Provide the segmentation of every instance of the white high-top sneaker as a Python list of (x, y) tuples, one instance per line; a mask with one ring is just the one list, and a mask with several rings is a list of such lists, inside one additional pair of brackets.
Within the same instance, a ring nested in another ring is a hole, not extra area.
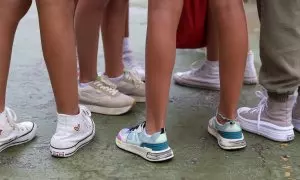
[[(184, 86), (214, 90), (218, 90), (220, 89), (219, 68), (219, 63), (217, 62), (207, 61), (207, 60), (198, 65), (196, 64), (198, 63), (193, 63), (192, 66), (191, 70), (190, 70), (183, 72), (178, 72), (174, 74), (174, 79), (176, 83)], [(254, 63), (254, 55), (252, 51), (249, 51), (247, 59), (246, 64), (244, 75), (244, 84), (250, 85), (259, 83), (258, 82), (258, 80), (256, 71)]]
[(131, 71), (136, 72), (136, 74), (140, 77), (142, 81), (145, 81), (145, 68), (140, 65), (137, 61), (133, 59), (132, 52), (130, 51), (128, 51), (123, 53), (123, 63), (126, 69), (130, 70)]
[(58, 114), (57, 129), (51, 140), (50, 147), (50, 151), (53, 156), (60, 157), (67, 157), (71, 156), (80, 148), (84, 146), (90, 142), (93, 138), (95, 134), (95, 126), (93, 121), (91, 117), (91, 113), (85, 106), (80, 106), (80, 113), (74, 116), (68, 115)]
[(17, 117), (14, 111), (9, 108), (6, 107), (4, 112), (0, 114), (0, 152), (9, 147), (22, 144), (31, 141), (36, 135), (37, 126), (35, 123), (29, 122), (25, 122), (17, 123)]
[(184, 86), (214, 90), (218, 90), (220, 89), (219, 68), (219, 61), (215, 62), (209, 61), (206, 60), (196, 67), (193, 67), (197, 64), (196, 62), (192, 64), (192, 69), (188, 71), (184, 72), (178, 72), (174, 74), (174, 79), (176, 83)]

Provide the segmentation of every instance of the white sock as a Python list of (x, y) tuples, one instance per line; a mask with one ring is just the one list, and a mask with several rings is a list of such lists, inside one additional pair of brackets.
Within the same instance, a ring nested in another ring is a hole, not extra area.
[(121, 81), (122, 80), (124, 75), (122, 74), (121, 76), (112, 78), (110, 78), (108, 79), (114, 83), (117, 83)]
[[(79, 87), (82, 88), (87, 87), (88, 86), (90, 82), (86, 83), (79, 83)], [(91, 82), (92, 82), (92, 81), (91, 80)]]
[(130, 52), (131, 52), (130, 46), (129, 43), (129, 38), (127, 37), (126, 36), (123, 40), (123, 54)]
[(145, 128), (144, 129), (144, 133), (146, 137), (150, 137), (152, 136), (148, 134)]
[(206, 64), (208, 64), (212, 66), (219, 66), (219, 61), (214, 61), (206, 60)]

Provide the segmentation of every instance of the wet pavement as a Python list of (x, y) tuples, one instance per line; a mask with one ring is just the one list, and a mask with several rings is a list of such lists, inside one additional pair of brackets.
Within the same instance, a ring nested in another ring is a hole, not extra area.
[[(114, 143), (115, 134), (122, 128), (144, 120), (145, 110), (145, 104), (138, 104), (133, 111), (124, 116), (112, 117), (100, 115), (93, 115), (96, 125), (97, 132), (95, 140), (72, 157), (67, 159), (59, 159), (51, 157), (49, 151), (49, 142), (56, 126), (56, 115), (54, 99), (42, 55), (36, 10), (32, 8), (30, 12), (22, 22), (17, 32), (7, 93), (7, 104), (15, 110), (20, 120), (30, 120), (36, 122), (39, 126), (37, 138), (33, 142), (20, 146), (11, 148), (1, 153), (0, 160), (0, 179), (138, 179), (210, 179), (214, 180), (221, 179), (233, 180), (238, 179), (300, 179), (299, 165), (300, 155), (300, 135), (296, 132), (296, 139), (290, 144), (276, 143), (248, 133), (244, 133), (248, 144), (246, 149), (239, 151), (224, 151), (219, 148), (215, 139), (208, 134), (206, 129), (208, 120), (215, 112), (219, 96), (217, 92), (193, 89), (172, 85), (167, 126), (169, 142), (175, 153), (175, 157), (171, 162), (154, 164), (146, 161), (134, 155), (119, 150)], [(131, 29), (131, 42), (135, 57), (143, 63), (145, 31), (146, 27), (146, 13), (144, 1), (136, 0), (132, 2), (130, 25)], [(258, 23), (255, 5), (247, 5), (247, 11), (249, 22), (250, 44), (256, 55), (256, 68), (260, 66), (258, 54)], [(199, 59), (205, 59), (205, 54), (201, 51), (179, 50), (174, 72), (188, 69), (191, 63)], [(255, 105), (258, 100), (253, 93), (260, 87), (245, 86), (243, 90), (240, 105)], [(103, 52), (99, 51), (99, 70), (103, 70)]]

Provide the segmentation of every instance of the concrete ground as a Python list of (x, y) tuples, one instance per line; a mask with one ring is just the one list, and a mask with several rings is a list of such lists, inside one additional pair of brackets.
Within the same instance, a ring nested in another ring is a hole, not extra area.
[[(35, 7), (33, 7), (22, 22), (17, 33), (12, 60), (12, 64), (7, 93), (7, 104), (17, 112), (20, 121), (30, 120), (36, 122), (39, 127), (37, 137), (33, 142), (20, 146), (11, 148), (1, 153), (0, 160), (0, 179), (95, 179), (181, 179), (209, 179), (213, 180), (222, 179), (234, 180), (239, 179), (271, 179), (300, 179), (299, 165), (300, 155), (300, 141), (299, 134), (295, 133), (297, 137), (291, 144), (285, 144), (273, 142), (252, 134), (244, 133), (248, 144), (246, 149), (239, 151), (224, 151), (219, 148), (215, 139), (208, 134), (206, 130), (208, 119), (214, 115), (219, 96), (217, 92), (193, 89), (172, 85), (167, 126), (169, 142), (175, 153), (175, 158), (171, 162), (154, 164), (147, 162), (139, 157), (119, 150), (114, 143), (115, 134), (122, 128), (144, 120), (145, 110), (145, 104), (138, 104), (133, 111), (126, 115), (117, 117), (112, 117), (100, 115), (93, 115), (96, 124), (97, 132), (95, 140), (72, 157), (67, 159), (59, 159), (51, 157), (49, 153), (49, 141), (56, 128), (56, 115), (54, 99), (43, 59), (40, 43), (38, 22)], [(146, 2), (134, 0), (132, 4), (130, 21), (132, 45), (135, 52), (135, 56), (143, 62), (145, 33), (146, 27)], [(258, 23), (255, 6), (248, 4), (246, 8), (249, 20), (250, 45), (256, 54), (256, 67), (260, 66), (258, 54)], [(200, 51), (180, 50), (178, 54), (175, 72), (188, 69), (191, 63), (198, 59), (205, 59), (204, 53)], [(253, 93), (260, 87), (244, 86), (240, 106), (256, 104), (258, 100)], [(99, 68), (103, 71), (103, 52), (99, 51)]]

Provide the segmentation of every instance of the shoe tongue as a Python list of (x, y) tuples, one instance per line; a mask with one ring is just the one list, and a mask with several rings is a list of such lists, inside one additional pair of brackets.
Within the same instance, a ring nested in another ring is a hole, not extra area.
[(5, 113), (7, 112), (4, 111), (0, 113), (0, 118), (3, 116), (5, 116)]
[(7, 119), (10, 118), (5, 111), (1, 113), (0, 116), (0, 136), (3, 135), (3, 131), (8, 132), (12, 130), (15, 125), (15, 121), (12, 119)]
[(3, 125), (7, 123), (6, 115), (6, 112), (4, 111), (5, 112), (0, 113), (0, 130), (2, 126)]
[(112, 83), (106, 75), (101, 75), (103, 76), (98, 76), (97, 79), (97, 81), (101, 83), (106, 86), (108, 86), (114, 89), (116, 89), (116, 86), (113, 82)]

